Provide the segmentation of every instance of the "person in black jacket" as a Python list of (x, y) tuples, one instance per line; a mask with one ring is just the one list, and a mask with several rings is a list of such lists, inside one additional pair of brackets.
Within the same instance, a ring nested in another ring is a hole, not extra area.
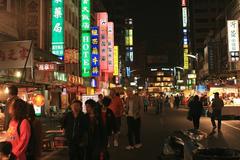
[(113, 134), (115, 130), (116, 126), (115, 124), (116, 120), (115, 115), (114, 117), (113, 111), (109, 108), (108, 107), (110, 106), (111, 102), (111, 98), (107, 97), (104, 97), (102, 101), (103, 106), (101, 106), (101, 114), (102, 124), (103, 124), (102, 128), (104, 132), (103, 135), (104, 133), (104, 141), (103, 145), (104, 143), (103, 149), (106, 149), (108, 145), (110, 147), (109, 139)]
[(102, 126), (102, 121), (100, 113), (100, 109), (98, 105), (94, 100), (90, 99), (85, 102), (85, 103), (87, 114), (87, 118), (89, 126), (88, 127), (88, 139), (87, 156), (86, 160), (98, 160), (100, 156), (101, 150), (104, 143), (104, 140)]
[(203, 111), (203, 107), (201, 101), (200, 103), (199, 96), (197, 95), (195, 95), (192, 101), (189, 102), (189, 106), (190, 112), (192, 119), (195, 131), (196, 130), (200, 129), (199, 128), (200, 118)]
[(75, 100), (71, 105), (71, 112), (69, 112), (65, 115), (62, 126), (64, 130), (66, 138), (68, 142), (69, 150), (69, 156), (70, 160), (80, 160), (84, 159), (85, 153), (85, 143), (89, 140), (87, 140), (88, 122), (86, 117), (83, 113), (81, 109), (82, 107), (82, 102), (77, 100)]

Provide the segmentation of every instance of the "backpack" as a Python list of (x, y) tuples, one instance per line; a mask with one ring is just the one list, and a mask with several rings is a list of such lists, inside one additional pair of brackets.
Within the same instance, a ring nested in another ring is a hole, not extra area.
[[(26, 151), (26, 159), (29, 160), (34, 160), (35, 158), (34, 159), (35, 155), (35, 144), (36, 140), (35, 138), (36, 136), (34, 134), (34, 129), (32, 124), (28, 119), (28, 121), (30, 125), (31, 136), (30, 136)], [(17, 129), (18, 135), (20, 138), (20, 127), (23, 120), (21, 120), (18, 124)]]

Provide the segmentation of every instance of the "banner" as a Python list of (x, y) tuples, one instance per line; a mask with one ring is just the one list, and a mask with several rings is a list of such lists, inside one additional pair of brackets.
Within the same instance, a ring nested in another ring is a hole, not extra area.
[(97, 24), (99, 27), (99, 44), (100, 60), (100, 69), (103, 70), (107, 70), (108, 68), (108, 62), (107, 58), (108, 54), (108, 16), (107, 12), (99, 12), (101, 13), (97, 13)]
[(98, 27), (92, 27), (91, 30), (92, 35), (91, 33), (92, 39), (91, 37), (92, 48), (91, 59), (92, 75), (93, 77), (97, 77), (99, 76), (100, 62), (99, 64), (100, 59), (99, 50), (99, 32)]
[[(12, 41), (10, 42), (0, 42), (0, 67), (1, 69), (20, 68), (24, 68), (25, 65), (25, 63), (27, 68), (32, 68), (33, 66), (33, 55), (31, 47), (31, 41)], [(28, 55), (29, 53), (29, 57)]]
[(81, 61), (82, 67), (82, 77), (90, 77), (91, 75), (91, 63), (90, 65), (91, 57), (90, 59), (91, 53), (91, 40), (90, 33), (82, 33), (82, 41), (81, 39), (82, 45), (81, 44), (82, 48), (82, 63)]
[(58, 56), (62, 58), (60, 59), (63, 59), (64, 53), (64, 0), (52, 0), (52, 52), (53, 54)]
[(114, 71), (113, 75), (116, 76), (120, 75), (119, 74), (119, 59), (118, 54), (119, 50), (118, 52), (118, 46), (114, 46)]
[(230, 58), (229, 59), (230, 62), (234, 62), (239, 61), (239, 33), (238, 20), (229, 20), (227, 21), (228, 37), (228, 49)]
[(114, 69), (114, 64), (113, 66), (114, 58), (114, 23), (112, 22), (108, 22), (108, 71), (109, 73), (113, 73)]

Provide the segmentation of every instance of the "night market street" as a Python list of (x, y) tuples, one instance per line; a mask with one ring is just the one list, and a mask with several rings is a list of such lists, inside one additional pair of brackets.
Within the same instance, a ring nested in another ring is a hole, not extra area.
[[(110, 159), (113, 160), (156, 160), (160, 153), (160, 147), (166, 137), (172, 134), (176, 130), (186, 130), (192, 128), (192, 124), (186, 118), (187, 110), (183, 109), (167, 111), (160, 115), (155, 115), (155, 114), (152, 108), (148, 113), (144, 114), (142, 118), (142, 136), (143, 148), (138, 150), (130, 151), (126, 151), (125, 147), (127, 144), (127, 131), (125, 127), (122, 127), (121, 137), (120, 142), (120, 147), (116, 148), (110, 147)], [(240, 136), (240, 128), (239, 121), (236, 120), (226, 121), (223, 122), (222, 130), (222, 134), (220, 136), (217, 132), (213, 135), (209, 135), (212, 131), (212, 127), (210, 122), (210, 118), (202, 117), (200, 127), (201, 130), (207, 134), (208, 134), (208, 138), (204, 143), (208, 147), (223, 147), (236, 148), (234, 149), (240, 148), (239, 138)], [(51, 152), (48, 154), (44, 153), (46, 158), (42, 158), (42, 160), (52, 160), (67, 159), (67, 149)], [(126, 126), (126, 119), (123, 120), (123, 125)]]

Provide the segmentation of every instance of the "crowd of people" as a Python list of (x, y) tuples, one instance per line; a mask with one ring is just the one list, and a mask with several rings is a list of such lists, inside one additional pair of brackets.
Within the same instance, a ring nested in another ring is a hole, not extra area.
[[(111, 90), (109, 96), (103, 96), (100, 93), (98, 103), (91, 99), (87, 100), (83, 105), (81, 101), (74, 101), (71, 105), (71, 111), (67, 113), (64, 117), (62, 124), (68, 143), (69, 149), (69, 154), (70, 160), (105, 160), (109, 159), (108, 147), (119, 147), (119, 138), (121, 127), (121, 123), (124, 112), (127, 116), (128, 136), (129, 145), (125, 149), (130, 150), (137, 149), (142, 147), (140, 135), (141, 117), (141, 109), (143, 105), (142, 99), (137, 94), (133, 94), (133, 90), (128, 89), (127, 94), (128, 95), (125, 101), (125, 105), (123, 105), (123, 102), (119, 95), (115, 90)], [(84, 104), (86, 107), (86, 114), (83, 113), (82, 108)]]
[(163, 111), (163, 107), (168, 108), (172, 108), (170, 109), (176, 108), (177, 110), (180, 106), (181, 98), (178, 94), (175, 96), (172, 95), (170, 96), (162, 94), (160, 96), (154, 97), (151, 99), (150, 97), (146, 96), (143, 98), (144, 108), (144, 112), (148, 112), (148, 107), (151, 106), (155, 107), (155, 111), (157, 115), (158, 114), (162, 112)]
[[(80, 100), (74, 100), (70, 105), (70, 107), (64, 115), (61, 121), (61, 126), (67, 142), (69, 153), (69, 160), (105, 160), (109, 159), (108, 147), (119, 147), (119, 137), (121, 129), (121, 123), (123, 115), (126, 116), (128, 128), (128, 137), (129, 145), (125, 146), (127, 150), (138, 149), (142, 147), (140, 130), (141, 128), (141, 110), (143, 107), (143, 102), (141, 97), (137, 94), (133, 94), (133, 89), (129, 88), (127, 91), (127, 98), (120, 98), (120, 95), (113, 88), (110, 92), (109, 96), (104, 96), (100, 94), (97, 102), (92, 99), (87, 100), (84, 105)], [(12, 160), (35, 160), (40, 159), (41, 155), (42, 142), (42, 133), (41, 124), (39, 120), (35, 118), (35, 114), (33, 105), (26, 102), (18, 97), (18, 88), (15, 86), (9, 86), (9, 97), (6, 104), (5, 113), (5, 119), (4, 128), (5, 132), (1, 132), (0, 137), (1, 137), (0, 150), (0, 159), (4, 158)], [(83, 112), (83, 106), (86, 106), (86, 113)]]

